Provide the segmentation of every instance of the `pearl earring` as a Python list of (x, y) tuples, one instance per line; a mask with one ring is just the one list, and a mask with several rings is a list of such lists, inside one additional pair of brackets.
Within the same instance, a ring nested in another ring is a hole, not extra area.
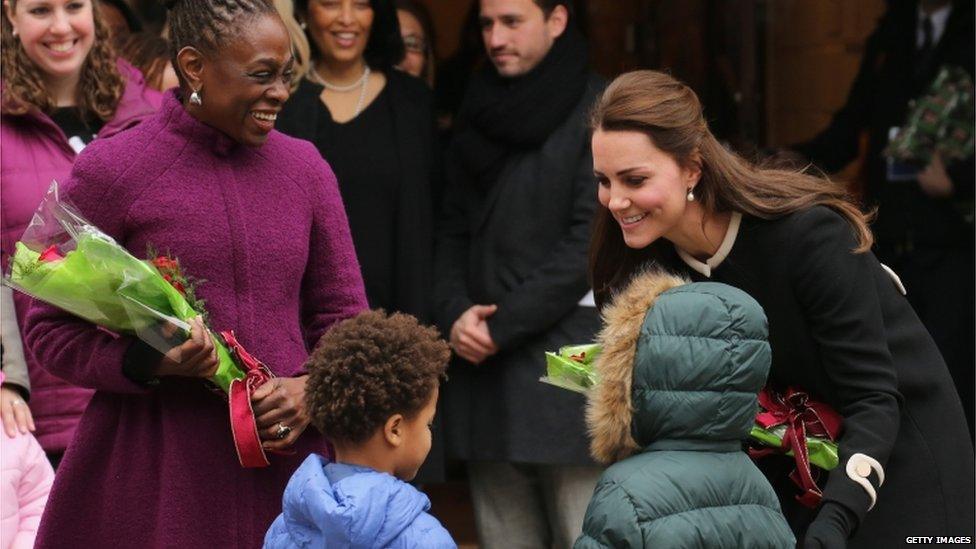
[(686, 197), (688, 202), (691, 202), (695, 200), (695, 196), (693, 192), (693, 188), (689, 188), (688, 192)]
[(202, 106), (202, 99), (198, 91), (194, 90), (191, 94), (189, 98), (189, 104), (196, 106)]

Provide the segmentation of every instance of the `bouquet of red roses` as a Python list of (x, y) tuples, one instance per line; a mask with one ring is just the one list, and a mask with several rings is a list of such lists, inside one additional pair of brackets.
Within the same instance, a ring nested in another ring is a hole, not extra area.
[[(190, 319), (207, 314), (203, 302), (196, 299), (193, 280), (184, 274), (177, 259), (150, 252), (148, 261), (137, 259), (110, 237), (79, 215), (74, 208), (58, 197), (58, 182), (54, 182), (16, 248), (4, 281), (7, 285), (113, 332), (136, 336), (164, 354), (189, 338)], [(250, 399), (252, 392), (273, 376), (268, 369), (245, 350), (230, 331), (216, 332), (210, 329), (219, 363), (216, 373), (210, 380), (228, 398), (233, 437), (241, 465), (245, 467), (260, 467), (270, 465), (259, 440)]]

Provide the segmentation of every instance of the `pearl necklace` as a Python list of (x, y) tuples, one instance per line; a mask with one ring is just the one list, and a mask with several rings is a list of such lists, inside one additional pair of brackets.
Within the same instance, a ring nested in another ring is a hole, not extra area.
[(362, 76), (351, 84), (342, 86), (331, 83), (325, 80), (319, 73), (316, 66), (313, 66), (311, 73), (313, 80), (322, 85), (327, 89), (338, 92), (349, 92), (363, 85), (367, 81), (371, 71), (369, 67), (365, 66)]
[(327, 82), (318, 72), (314, 64), (310, 72), (313, 81), (322, 85), (329, 90), (342, 93), (349, 92), (359, 87), (360, 91), (353, 119), (361, 113), (366, 95), (367, 85), (371, 71), (370, 66), (365, 66), (362, 76), (355, 82), (349, 85), (344, 86), (340, 86)]

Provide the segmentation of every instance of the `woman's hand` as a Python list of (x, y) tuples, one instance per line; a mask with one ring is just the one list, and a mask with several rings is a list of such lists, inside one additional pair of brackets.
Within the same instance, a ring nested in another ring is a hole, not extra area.
[(21, 434), (26, 434), (27, 432), (36, 430), (30, 409), (17, 390), (7, 386), (2, 386), (0, 389), (0, 415), (6, 434), (11, 438)]
[(272, 379), (258, 388), (251, 397), (259, 435), (266, 450), (284, 450), (292, 446), (308, 425), (310, 420), (305, 405), (305, 389), (308, 375), (295, 378), (280, 377)]
[(801, 548), (806, 549), (843, 549), (847, 547), (847, 539), (857, 523), (856, 515), (843, 505), (829, 500), (823, 504), (817, 515), (808, 527)]
[(172, 349), (163, 356), (154, 372), (156, 376), (174, 376), (210, 378), (214, 376), (220, 363), (208, 329), (204, 325), (201, 317), (196, 317), (190, 321), (191, 329), (190, 338), (180, 345)]

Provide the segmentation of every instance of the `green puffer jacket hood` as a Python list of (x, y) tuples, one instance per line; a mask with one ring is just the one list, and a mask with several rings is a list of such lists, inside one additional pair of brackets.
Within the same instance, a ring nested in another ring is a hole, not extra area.
[(591, 500), (577, 548), (606, 547), (692, 547), (767, 548), (793, 547), (795, 542), (772, 488), (741, 448), (748, 436), (758, 408), (757, 394), (765, 382), (771, 362), (766, 316), (757, 301), (738, 289), (718, 283), (691, 283), (657, 271), (640, 275), (604, 309), (604, 327), (598, 339), (603, 349), (595, 365), (601, 381), (590, 391), (587, 414), (592, 454), (597, 461), (611, 465), (604, 473)]

